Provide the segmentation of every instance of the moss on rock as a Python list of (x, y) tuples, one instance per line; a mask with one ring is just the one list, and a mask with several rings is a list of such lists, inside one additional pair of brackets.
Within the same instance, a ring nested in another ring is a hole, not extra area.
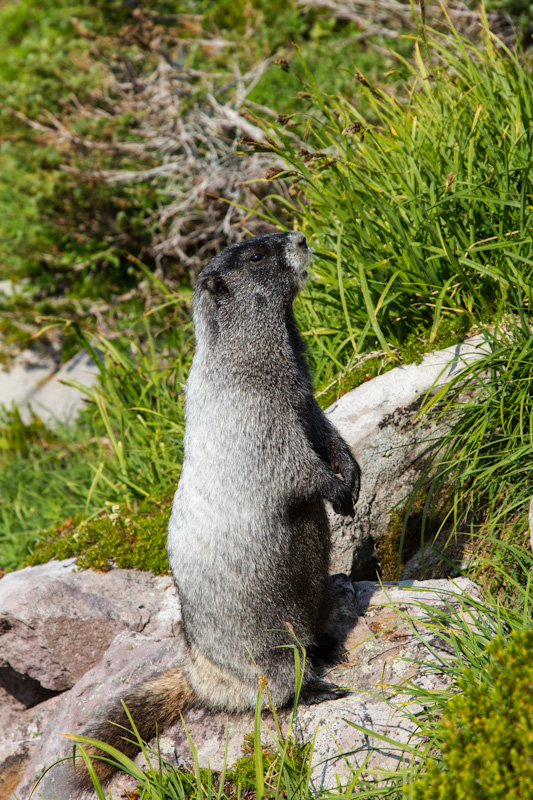
[(421, 538), (422, 517), (426, 496), (426, 492), (420, 492), (411, 507), (409, 517), (406, 522), (404, 532), (404, 521), (407, 505), (392, 510), (387, 531), (376, 539), (376, 553), (381, 572), (381, 579), (385, 581), (393, 581), (397, 580), (402, 568), (406, 562), (420, 546)]
[(25, 565), (35, 565), (54, 559), (62, 559), (76, 556), (80, 567), (106, 571), (116, 567), (149, 570), (156, 574), (164, 574), (169, 570), (165, 547), (167, 526), (170, 513), (170, 501), (155, 503), (136, 511), (124, 507), (118, 504), (110, 505), (109, 509), (90, 521), (79, 518), (66, 519), (60, 527), (46, 532), (37, 542)]

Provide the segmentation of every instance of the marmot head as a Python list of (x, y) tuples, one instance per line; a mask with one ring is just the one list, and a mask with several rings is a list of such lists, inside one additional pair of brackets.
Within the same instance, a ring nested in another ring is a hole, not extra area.
[(256, 236), (244, 242), (232, 245), (213, 258), (199, 275), (195, 289), (195, 307), (200, 305), (223, 317), (225, 308), (233, 314), (239, 307), (242, 311), (267, 306), (272, 307), (290, 305), (306, 281), (308, 274), (306, 268), (310, 259), (310, 252), (304, 234), (296, 231)]

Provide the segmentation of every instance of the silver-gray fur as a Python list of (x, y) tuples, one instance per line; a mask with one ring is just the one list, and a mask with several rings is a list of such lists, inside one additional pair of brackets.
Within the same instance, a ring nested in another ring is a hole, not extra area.
[[(285, 233), (257, 237), (229, 248), (211, 260), (198, 279), (193, 296), (196, 350), (186, 386), (185, 458), (168, 528), (168, 557), (181, 600), (184, 630), (188, 650), (185, 664), (157, 675), (123, 697), (141, 737), (148, 741), (156, 732), (175, 722), (186, 707), (197, 704), (234, 712), (255, 708), (259, 674), (267, 676), (273, 703), (281, 707), (294, 697), (295, 681), (292, 631), (308, 653), (301, 699), (308, 703), (343, 695), (319, 677), (320, 663), (337, 654), (339, 643), (330, 631), (333, 615), (328, 578), (330, 532), (323, 499), (330, 500), (337, 512), (352, 516), (359, 489), (359, 469), (346, 444), (316, 403), (292, 304), (307, 275), (309, 251), (303, 234)], [(135, 738), (124, 733), (130, 724), (122, 704), (116, 699), (85, 731), (85, 735), (111, 744), (130, 756), (136, 751)], [(101, 780), (108, 778), (114, 769), (106, 760), (95, 760), (94, 766)], [(88, 746), (90, 755), (102, 756), (97, 746)], [(87, 771), (80, 773), (79, 780), (89, 780)]]
[(350, 516), (359, 491), (359, 469), (346, 443), (323, 414), (314, 397), (302, 342), (291, 305), (306, 280), (310, 253), (303, 233), (293, 232), (260, 236), (230, 247), (211, 260), (197, 280), (193, 300), (196, 348), (186, 387), (186, 419), (183, 468), (168, 529), (168, 556), (182, 605), (185, 636), (190, 649), (184, 672), (200, 703), (234, 712), (255, 707), (259, 674), (266, 674), (274, 703), (281, 707), (294, 696), (295, 679), (290, 624), (297, 639), (309, 650), (302, 699), (314, 701), (336, 696), (332, 688), (318, 678), (316, 665), (330, 642), (328, 631), (332, 613), (328, 590), (330, 532), (323, 499), (331, 500), (336, 511)]

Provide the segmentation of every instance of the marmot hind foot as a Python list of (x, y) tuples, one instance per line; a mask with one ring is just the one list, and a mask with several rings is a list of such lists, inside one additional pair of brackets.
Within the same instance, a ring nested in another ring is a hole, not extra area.
[(340, 687), (332, 683), (325, 681), (320, 678), (315, 678), (306, 685), (302, 687), (299, 698), (299, 702), (304, 705), (312, 705), (328, 701), (341, 699), (346, 697), (352, 693), (350, 689), (344, 687)]

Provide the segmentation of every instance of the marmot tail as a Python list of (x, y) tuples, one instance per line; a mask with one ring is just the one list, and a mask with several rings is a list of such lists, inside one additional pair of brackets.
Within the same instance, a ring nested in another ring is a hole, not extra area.
[[(184, 710), (193, 704), (195, 696), (184, 673), (184, 669), (180, 666), (169, 670), (142, 684), (122, 699), (128, 710), (143, 741), (150, 741), (155, 735), (176, 721)], [(103, 713), (103, 717), (83, 732), (85, 736), (101, 741), (118, 749), (125, 755), (131, 757), (139, 748), (138, 742), (120, 698)], [(115, 767), (101, 759), (109, 756), (95, 746), (86, 746), (86, 750), (93, 760), (93, 766), (99, 779), (103, 781), (108, 779), (114, 771)]]

